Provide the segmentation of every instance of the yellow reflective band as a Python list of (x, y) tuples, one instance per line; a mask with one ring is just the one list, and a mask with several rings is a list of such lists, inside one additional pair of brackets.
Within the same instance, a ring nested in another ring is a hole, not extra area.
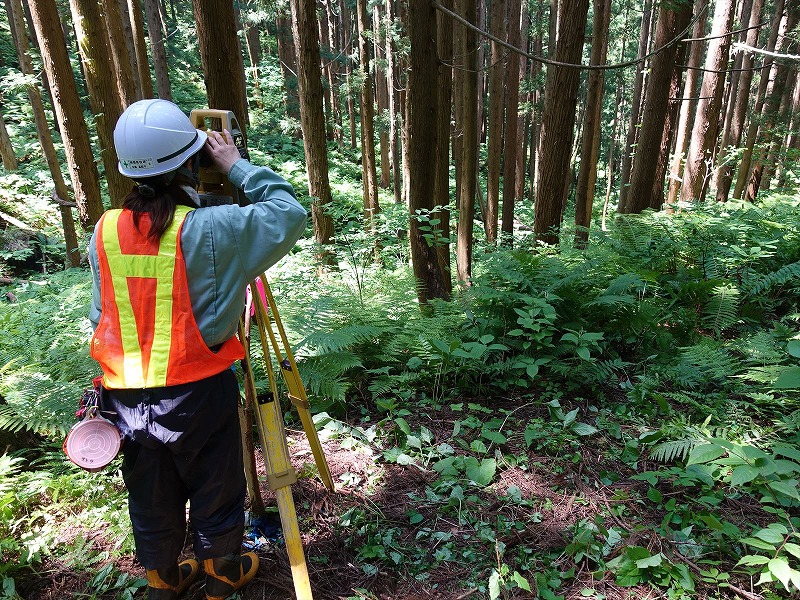
[[(178, 205), (172, 222), (161, 238), (157, 255), (131, 255), (122, 253), (117, 226), (121, 210), (108, 211), (103, 220), (103, 243), (109, 266), (114, 297), (119, 316), (119, 328), (123, 353), (123, 366), (122, 375), (125, 387), (130, 388), (165, 387), (172, 339), (173, 281), (177, 251), (178, 236), (184, 217), (193, 209)], [(156, 279), (155, 320), (149, 365), (143, 364), (139, 335), (127, 283), (128, 277)]]

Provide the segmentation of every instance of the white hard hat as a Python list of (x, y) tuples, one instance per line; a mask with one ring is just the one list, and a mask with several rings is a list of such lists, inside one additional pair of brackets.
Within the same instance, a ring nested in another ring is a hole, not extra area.
[(195, 128), (189, 119), (178, 106), (169, 101), (160, 99), (147, 99), (135, 102), (128, 107), (119, 118), (114, 131), (114, 143), (119, 161), (118, 169), (123, 175), (135, 179), (150, 177), (174, 171), (183, 166), (186, 161), (203, 147), (207, 137), (206, 133)]

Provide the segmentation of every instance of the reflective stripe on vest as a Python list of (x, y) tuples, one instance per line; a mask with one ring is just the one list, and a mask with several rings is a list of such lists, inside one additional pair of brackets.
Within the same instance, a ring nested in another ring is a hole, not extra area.
[[(173, 304), (172, 292), (178, 237), (183, 220), (191, 209), (178, 205), (172, 222), (161, 238), (157, 255), (122, 255), (118, 233), (117, 224), (121, 212), (109, 212), (103, 220), (103, 240), (110, 270), (115, 302), (118, 311), (122, 346), (124, 355), (123, 376), (126, 387), (133, 388), (161, 387), (166, 386), (168, 358), (170, 354)], [(128, 295), (127, 277), (151, 278), (156, 280), (156, 298), (163, 308), (155, 312), (154, 334), (148, 365), (144, 365), (132, 303)]]
[[(109, 388), (152, 388), (191, 382), (219, 373), (244, 356), (242, 347), (236, 337), (231, 338), (215, 353), (208, 348), (202, 338), (192, 312), (179, 238), (184, 219), (192, 209), (178, 205), (172, 222), (158, 242), (149, 242), (133, 223), (131, 211), (111, 210), (103, 215), (97, 242), (101, 288), (101, 318), (92, 341), (91, 354), (103, 366), (105, 386)], [(146, 227), (150, 219), (142, 218), (142, 225)]]

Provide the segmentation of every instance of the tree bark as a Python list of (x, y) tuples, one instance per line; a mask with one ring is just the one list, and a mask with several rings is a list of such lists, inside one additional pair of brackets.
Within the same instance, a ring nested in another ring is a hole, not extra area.
[[(760, 128), (762, 135), (762, 150), (753, 164), (751, 176), (749, 180), (745, 198), (749, 201), (754, 201), (761, 186), (767, 189), (770, 174), (766, 164), (775, 159), (772, 147), (777, 137), (776, 127), (780, 121), (779, 111), (783, 95), (793, 67), (783, 61), (776, 61), (772, 86), (765, 102), (761, 113), (762, 121)], [(798, 43), (787, 34), (792, 32), (800, 19), (800, 8), (794, 3), (788, 3), (787, 10), (785, 32), (777, 46), (778, 52), (792, 55), (797, 53)]]
[(650, 36), (650, 24), (653, 8), (653, 0), (644, 0), (637, 57), (639, 61), (636, 66), (636, 73), (631, 94), (632, 99), (630, 116), (624, 150), (623, 149), (620, 177), (620, 190), (618, 208), (618, 212), (625, 212), (628, 193), (628, 188), (634, 148), (638, 135), (638, 129), (643, 86), (644, 86), (645, 64), (641, 61), (648, 51)]
[(291, 118), (300, 120), (297, 74), (298, 69), (296, 52), (292, 32), (292, 23), (290, 18), (280, 16), (276, 19), (275, 34), (279, 61), (284, 83), (284, 96), (286, 115)]
[[(664, 144), (665, 126), (668, 122), (670, 90), (679, 49), (679, 45), (675, 44), (652, 57), (650, 72), (647, 83), (640, 132), (625, 206), (621, 212), (628, 213), (638, 213), (654, 204), (652, 199), (657, 169), (661, 155)], [(672, 9), (672, 5), (661, 4), (657, 21), (655, 36), (655, 47), (660, 48), (664, 46), (686, 28), (691, 18), (691, 7), (687, 5), (676, 5), (677, 11)], [(663, 191), (658, 197), (663, 198)]]
[[(513, 51), (509, 56), (507, 71), (508, 87), (506, 97), (506, 133), (504, 143), (503, 183), (502, 234), (504, 244), (509, 245), (513, 242), (513, 230), (516, 182), (517, 158), (519, 152), (518, 127), (519, 121), (520, 55)], [(520, 47), (521, 41), (520, 20), (521, 16), (521, 0), (509, 0), (509, 15), (508, 38), (509, 44), (515, 47)]]
[[(736, 182), (733, 194), (734, 198), (741, 199), (748, 177), (752, 160), (752, 154), (759, 131), (760, 119), (751, 118), (746, 132), (744, 148), (738, 169)], [(761, 115), (762, 109), (767, 96), (770, 79), (770, 71), (775, 60), (768, 55), (764, 58), (760, 72), (759, 86), (755, 96), (756, 101), (752, 111), (747, 111), (754, 115)], [(774, 8), (774, 15), (766, 47), (767, 52), (775, 52), (781, 25), (785, 19), (783, 15), (784, 0), (776, 0)]]
[[(452, 102), (452, 71), (451, 64), (453, 60), (453, 22), (449, 17), (437, 12), (437, 48), (438, 54), (437, 71), (437, 99), (436, 144), (434, 196), (434, 205), (443, 207), (437, 214), (440, 221), (443, 243), (437, 246), (440, 267), (444, 275), (444, 286), (448, 297), (452, 292), (452, 283), (450, 259), (450, 212), (448, 208), (450, 204), (450, 154)], [(452, 10), (453, 0), (440, 0), (445, 8)]]
[(119, 173), (113, 135), (115, 125), (123, 110), (122, 102), (113, 73), (108, 67), (109, 43), (98, 5), (94, 0), (70, 0), (70, 4), (89, 95), (90, 104), (94, 115), (110, 200), (113, 207), (119, 207), (131, 188), (130, 180)]
[(316, 243), (322, 247), (319, 257), (321, 264), (328, 265), (333, 264), (333, 253), (325, 247), (332, 245), (334, 229), (332, 217), (326, 211), (332, 202), (332, 198), (328, 174), (329, 169), (325, 131), (325, 118), (323, 110), (323, 92), (321, 78), (319, 42), (317, 38), (315, 1), (311, 0), (290, 0), (291, 14), (295, 50), (298, 61), (298, 86), (300, 102), (300, 112), (309, 188), (309, 194), (312, 198), (312, 219)]
[(81, 226), (87, 231), (91, 229), (103, 213), (103, 209), (98, 180), (98, 175), (82, 109), (77, 91), (55, 0), (29, 0), (33, 21), (40, 44), (40, 49), (54, 102), (53, 106), (58, 120), (70, 173)]
[[(462, 107), (459, 121), (462, 133), (460, 185), (458, 200), (459, 215), (456, 252), (458, 281), (463, 285), (470, 285), (472, 270), (472, 257), (474, 222), (474, 206), (477, 190), (477, 148), (478, 144), (477, 75), (477, 37), (474, 31), (461, 26), (460, 47), (455, 47), (455, 53), (463, 57), (465, 69), (458, 75), (462, 80)], [(477, 19), (477, 5), (471, 0), (457, 0), (455, 4), (457, 13), (470, 23), (475, 24)]]
[[(579, 172), (575, 195), (575, 223), (576, 227), (575, 240), (576, 247), (584, 248), (588, 242), (597, 173), (597, 165), (600, 143), (601, 117), (604, 74), (603, 70), (592, 70), (588, 74), (586, 109)], [(610, 0), (594, 0), (594, 20), (590, 63), (598, 65), (606, 63), (608, 42), (608, 30), (610, 23)]]
[(357, 20), (359, 39), (359, 61), (361, 81), (360, 98), (362, 170), (363, 196), (365, 222), (369, 228), (374, 230), (373, 218), (380, 212), (378, 201), (377, 178), (375, 154), (374, 119), (372, 80), (370, 72), (370, 63), (368, 34), (371, 22), (368, 18), (366, 0), (357, 0)]
[(435, 188), (436, 172), (431, 166), (436, 164), (437, 145), (438, 99), (431, 91), (437, 89), (438, 73), (436, 37), (437, 24), (435, 10), (427, 0), (409, 0), (409, 32), (411, 43), (410, 71), (408, 83), (409, 127), (410, 196), (409, 200), (411, 256), (419, 303), (424, 308), (432, 298), (448, 299), (450, 295), (449, 273), (445, 272), (439, 261), (438, 244), (447, 243), (438, 236), (429, 219), (436, 204)]
[(137, 93), (131, 52), (129, 52), (128, 36), (126, 34), (123, 16), (119, 0), (103, 0), (102, 5), (105, 16), (106, 32), (115, 74), (115, 79), (122, 109), (141, 98)]
[[(487, 184), (486, 213), (484, 218), (486, 242), (491, 245), (495, 244), (497, 237), (500, 188), (501, 161), (503, 142), (503, 116), (505, 87), (507, 83), (504, 56), (507, 51), (496, 41), (492, 40), (489, 59), (489, 91), (487, 141)], [(493, 0), (490, 18), (490, 33), (500, 39), (506, 40), (506, 0)]]
[[(534, 232), (537, 239), (549, 244), (558, 244), (560, 227), (567, 196), (567, 174), (570, 168), (569, 162), (575, 121), (580, 73), (578, 69), (560, 66), (548, 65), (540, 143), (540, 170), (536, 196)], [(559, 17), (558, 38), (554, 60), (562, 63), (575, 64), (580, 62), (583, 40), (589, 5), (588, 0), (564, 0), (562, 13)]]
[[(401, 162), (399, 142), (398, 123), (399, 117), (396, 84), (396, 73), (395, 54), (392, 37), (390, 33), (393, 23), (393, 0), (386, 0), (386, 10), (385, 14), (387, 35), (386, 40), (387, 74), (389, 120), (389, 150), (392, 169), (392, 185), (395, 204), (400, 204), (402, 200), (402, 193)], [(452, 54), (452, 29), (448, 32), (450, 43), (450, 54)], [(448, 93), (450, 93), (451, 82), (448, 78)], [(453, 0), (443, 0), (451, 5)]]
[(144, 34), (144, 25), (142, 15), (142, 8), (140, 0), (128, 0), (128, 10), (130, 17), (132, 29), (132, 35), (134, 43), (136, 60), (136, 71), (138, 75), (139, 85), (142, 92), (142, 98), (153, 98), (153, 86), (149, 66), (149, 62)]
[[(697, 84), (700, 78), (700, 67), (703, 56), (703, 45), (699, 42), (691, 42), (685, 82), (683, 88), (677, 128), (675, 146), (670, 165), (670, 175), (666, 205), (671, 206), (677, 202), (682, 180), (684, 158), (687, 152), (697, 104), (696, 92)], [(696, 19), (691, 38), (698, 39), (705, 36), (706, 19), (704, 17), (704, 12), (709, 0), (699, 0), (695, 6), (694, 18)]]
[(3, 168), (7, 171), (16, 171), (18, 168), (18, 162), (2, 113), (0, 113), (0, 156), (2, 159)]
[(716, 4), (708, 50), (698, 106), (698, 113), (695, 119), (681, 189), (681, 199), (685, 201), (694, 200), (700, 201), (704, 199), (711, 172), (712, 154), (717, 142), (719, 117), (730, 46), (730, 37), (735, 5), (734, 0), (718, 0)]
[(205, 84), (210, 108), (232, 110), (241, 124), (249, 124), (249, 116), (247, 104), (244, 92), (246, 88), (245, 83), (243, 59), (239, 40), (237, 35), (233, 4), (221, 3), (214, 0), (192, 0), (198, 41), (203, 67)]
[[(38, 138), (52, 177), (57, 197), (66, 202), (70, 200), (69, 192), (63, 177), (48, 124), (41, 96), (38, 89), (31, 84), (26, 90), (31, 106), (37, 131)], [(21, 0), (11, 0), (10, 5), (9, 22), (18, 40), (17, 51), (21, 72), (32, 77), (35, 73), (25, 30), (23, 9)], [(80, 266), (80, 252), (71, 208), (62, 203), (59, 206), (65, 243), (66, 257), (69, 265), (73, 267)]]
[(143, 0), (148, 32), (151, 48), (156, 81), (156, 88), (159, 99), (172, 100), (171, 91), (171, 86), (169, 78), (166, 54), (165, 37), (162, 32), (163, 28), (158, 5), (158, 0)]

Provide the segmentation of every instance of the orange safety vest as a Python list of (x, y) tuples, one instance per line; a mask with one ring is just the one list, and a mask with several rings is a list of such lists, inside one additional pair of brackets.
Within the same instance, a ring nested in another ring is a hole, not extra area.
[[(192, 311), (185, 266), (180, 244), (180, 233), (185, 217), (193, 209), (177, 205), (172, 223), (159, 240), (148, 239), (134, 224), (132, 210), (109, 210), (102, 217), (95, 236), (99, 265), (102, 315), (91, 342), (91, 356), (100, 363), (104, 373), (103, 385), (111, 389), (133, 389), (162, 387), (197, 381), (222, 372), (244, 356), (243, 346), (235, 336), (223, 343), (218, 352), (212, 352), (203, 340)], [(140, 225), (146, 232), (150, 224), (148, 215), (141, 215)]]

